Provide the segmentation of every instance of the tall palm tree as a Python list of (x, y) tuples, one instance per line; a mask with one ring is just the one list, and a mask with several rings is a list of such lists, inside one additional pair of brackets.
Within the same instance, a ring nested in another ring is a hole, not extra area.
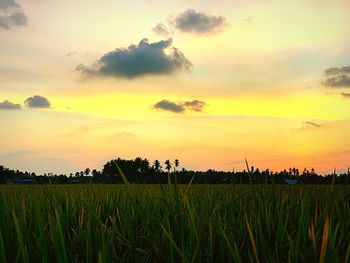
[(171, 166), (170, 160), (167, 160), (165, 161), (166, 169), (169, 173), (170, 172)]
[(177, 159), (175, 159), (174, 163), (175, 167), (178, 167), (179, 165), (179, 160)]

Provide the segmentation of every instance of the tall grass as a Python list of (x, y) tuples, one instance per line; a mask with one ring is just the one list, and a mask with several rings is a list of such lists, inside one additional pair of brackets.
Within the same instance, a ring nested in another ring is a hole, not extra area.
[(350, 262), (350, 188), (345, 186), (293, 186), (259, 185), (248, 186), (240, 185), (219, 185), (164, 186), (127, 185), (86, 185), (0, 186), (0, 262), (7, 262), (193, 262)]

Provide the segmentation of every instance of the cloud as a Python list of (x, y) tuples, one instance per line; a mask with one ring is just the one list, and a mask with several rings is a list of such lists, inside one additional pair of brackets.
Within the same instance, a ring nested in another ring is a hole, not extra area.
[(346, 74), (350, 74), (350, 65), (346, 65), (348, 66), (338, 67), (332, 67), (330, 68), (325, 70), (325, 75), (332, 76), (330, 75)]
[(11, 19), (12, 19), (15, 25), (20, 26), (26, 25), (28, 24), (27, 17), (22, 13), (15, 13), (11, 15)]
[(325, 78), (322, 82), (323, 86), (334, 87), (350, 87), (350, 67), (348, 64), (347, 66), (339, 67), (332, 67), (324, 71)]
[(169, 111), (176, 113), (181, 113), (185, 111), (186, 110), (184, 106), (180, 104), (175, 104), (177, 103), (167, 100), (163, 100), (161, 101), (160, 101), (155, 104), (154, 104), (153, 108), (156, 109), (162, 110)]
[(225, 18), (221, 16), (216, 16), (205, 14), (207, 13), (198, 12), (193, 9), (188, 9), (180, 14), (175, 18), (175, 27), (182, 32), (197, 33), (201, 34), (214, 33), (220, 32), (227, 23)]
[(86, 75), (91, 76), (107, 76), (121, 78), (127, 78), (131, 79), (148, 75), (169, 75), (181, 71), (188, 71), (192, 66), (191, 62), (187, 59), (181, 51), (174, 47), (171, 47), (172, 43), (172, 38), (153, 43), (149, 43), (148, 39), (144, 38), (138, 45), (132, 45), (127, 48), (119, 48), (114, 51), (108, 52), (99, 59), (91, 66), (86, 66), (81, 64), (76, 67), (76, 70), (81, 72)]
[(165, 23), (159, 23), (151, 30), (155, 33), (159, 35), (166, 36), (173, 35), (176, 30), (187, 33), (193, 33), (205, 35), (221, 32), (224, 27), (228, 25), (227, 20), (222, 16), (217, 16), (209, 15), (205, 13), (197, 11), (193, 9), (188, 9), (183, 12), (177, 15), (170, 15)]
[(19, 7), (19, 6), (16, 2), (15, 0), (0, 0), (0, 9), (5, 10), (6, 10), (13, 7)]
[(350, 98), (350, 93), (342, 92), (341, 94), (343, 97)]
[(24, 26), (28, 24), (28, 20), (26, 16), (23, 12), (20, 5), (15, 1), (17, 0), (0, 0), (0, 28), (8, 30), (15, 26)]
[(65, 55), (68, 57), (70, 57), (77, 54), (79, 52), (75, 51), (70, 51), (72, 52), (69, 52)]
[(155, 33), (159, 35), (166, 36), (167, 36), (171, 35), (171, 31), (162, 23), (159, 23), (151, 30)]
[(321, 127), (321, 125), (316, 123), (316, 122), (311, 121), (307, 121), (302, 123), (307, 127), (311, 126), (316, 127)]
[(187, 110), (189, 110), (197, 112), (202, 112), (204, 107), (207, 105), (204, 101), (195, 100), (189, 101), (180, 102), (176, 103), (165, 99), (160, 101), (153, 105), (153, 109), (168, 111), (176, 113), (183, 113)]
[(195, 100), (191, 100), (193, 101), (187, 101), (182, 104), (188, 109), (193, 110), (191, 111), (201, 112), (203, 109), (207, 104), (203, 101)]
[(44, 97), (37, 95), (32, 96), (34, 97), (30, 97), (25, 100), (24, 103), (27, 107), (32, 108), (51, 108), (51, 105), (48, 99)]
[(15, 104), (7, 100), (2, 101), (4, 102), (0, 102), (0, 110), (21, 110), (21, 105), (19, 104)]

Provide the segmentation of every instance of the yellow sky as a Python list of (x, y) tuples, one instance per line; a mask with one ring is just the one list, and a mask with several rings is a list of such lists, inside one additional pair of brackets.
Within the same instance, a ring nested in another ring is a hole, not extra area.
[[(234, 166), (244, 170), (244, 157), (257, 167), (280, 170), (294, 166), (300, 169), (315, 167), (316, 171), (327, 172), (336, 167), (344, 171), (350, 164), (350, 145), (347, 138), (350, 131), (350, 98), (341, 94), (350, 92), (350, 84), (339, 87), (322, 85), (326, 78), (325, 70), (332, 67), (345, 70), (350, 63), (350, 38), (347, 33), (350, 23), (348, 1), (248, 1), (114, 1), (110, 0), (68, 1), (19, 1), (19, 9), (28, 19), (24, 25), (9, 21), (5, 16), (12, 11), (0, 6), (0, 117), (3, 124), (0, 130), (0, 164), (13, 168), (39, 172), (71, 173), (88, 167), (100, 169), (103, 163), (115, 157), (134, 158), (138, 156), (161, 160), (178, 158), (185, 168), (205, 170), (211, 168), (229, 170)], [(48, 99), (50, 108), (25, 105), (24, 100), (35, 95)], [(176, 47), (192, 65), (186, 71), (183, 57), (174, 60), (172, 47)], [(208, 24), (186, 20), (181, 26), (177, 19), (191, 16), (212, 21)], [(160, 35), (151, 29), (161, 22), (169, 29), (169, 34)], [(135, 53), (127, 47), (138, 44), (143, 38), (149, 38), (147, 44), (138, 46)], [(21, 105), (21, 109), (6, 109), (5, 101)], [(172, 44), (159, 50), (160, 41), (171, 38)], [(187, 103), (205, 103), (196, 112)], [(127, 54), (127, 64), (122, 64), (122, 51), (116, 48), (122, 48)], [(165, 101), (173, 104), (157, 107), (157, 103)], [(1, 27), (1, 21), (9, 23), (7, 29)], [(173, 68), (165, 69), (164, 63), (170, 63)], [(111, 60), (101, 61), (104, 54)], [(106, 65), (112, 74), (102, 70)], [(75, 70), (81, 63), (85, 69)], [(155, 66), (154, 72), (146, 71)], [(113, 50), (116, 57), (109, 56)]]

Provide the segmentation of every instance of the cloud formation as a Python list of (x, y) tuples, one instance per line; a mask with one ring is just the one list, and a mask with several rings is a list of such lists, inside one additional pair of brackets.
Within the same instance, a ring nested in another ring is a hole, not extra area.
[(24, 26), (28, 24), (28, 20), (26, 16), (23, 12), (20, 6), (17, 2), (16, 0), (0, 0), (0, 28), (8, 30), (15, 26)]
[(16, 104), (11, 102), (7, 100), (2, 101), (4, 102), (0, 102), (0, 110), (21, 110), (21, 106), (20, 104)]
[(30, 108), (51, 108), (51, 105), (48, 99), (44, 97), (38, 95), (34, 95), (34, 96), (27, 98), (24, 102), (25, 105)]
[(138, 45), (132, 45), (127, 48), (119, 48), (114, 51), (108, 52), (95, 62), (92, 66), (88, 66), (81, 64), (76, 67), (76, 70), (79, 71), (88, 76), (105, 76), (121, 78), (127, 78), (131, 79), (148, 75), (169, 75), (181, 71), (188, 71), (192, 66), (191, 62), (187, 59), (181, 51), (174, 47), (171, 47), (172, 43), (172, 38), (153, 43), (149, 43), (148, 38), (143, 38)]
[(154, 109), (168, 111), (176, 113), (183, 113), (187, 110), (189, 110), (197, 112), (202, 112), (204, 107), (207, 105), (204, 101), (195, 100), (189, 101), (180, 102), (176, 103), (169, 100), (164, 99), (154, 104), (153, 107)]
[(324, 71), (325, 78), (322, 82), (323, 86), (334, 87), (350, 87), (350, 65), (346, 65), (348, 66), (338, 67), (332, 67)]
[(188, 9), (180, 14), (175, 18), (175, 27), (182, 32), (196, 33), (203, 34), (220, 32), (226, 24), (226, 19), (221, 16), (217, 16), (209, 15), (205, 13), (199, 12), (193, 9)]

